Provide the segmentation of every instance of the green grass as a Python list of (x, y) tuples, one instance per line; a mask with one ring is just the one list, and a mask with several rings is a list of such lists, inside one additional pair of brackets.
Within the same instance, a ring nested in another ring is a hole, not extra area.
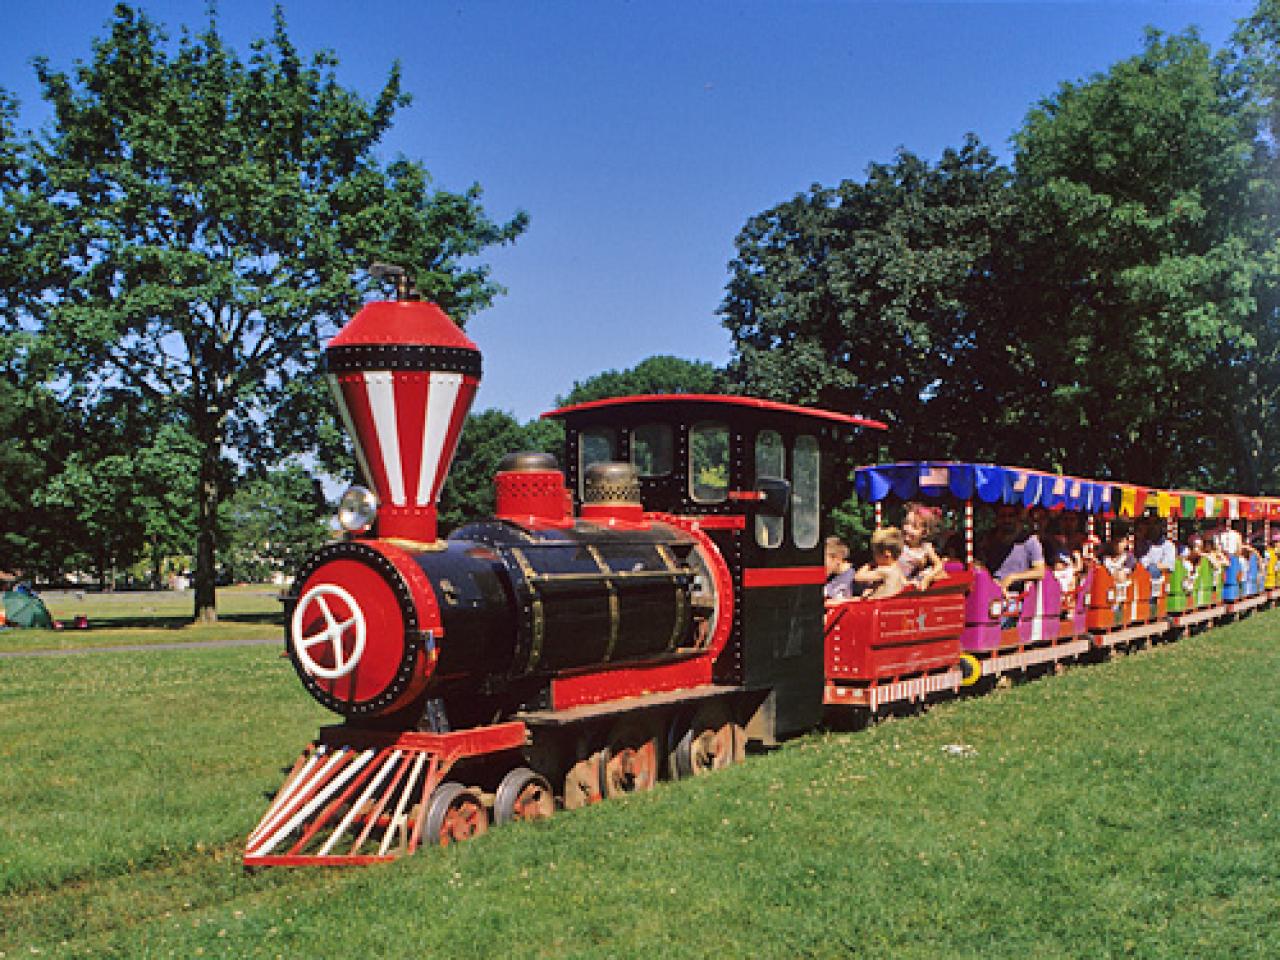
[[(42, 595), (52, 617), (66, 624), (66, 630), (11, 629), (0, 631), (0, 652), (10, 652), (127, 645), (146, 645), (246, 639), (277, 639), (281, 637), (280, 588), (268, 585), (244, 585), (217, 590), (218, 624), (197, 626), (191, 623), (193, 600), (190, 592), (136, 592), (92, 593), (69, 591), (50, 592)], [(76, 616), (88, 617), (88, 629), (72, 629)]]
[[(748, 957), (1269, 957), (1280, 955), (1280, 770), (1274, 760), (1280, 717), (1280, 614), (1272, 613), (1168, 647), (963, 702), (857, 734), (814, 734), (720, 774), (530, 825), (500, 830), (473, 843), (379, 868), (242, 873), (238, 845), (266, 806), (263, 797), (325, 716), (299, 691), (288, 664), (259, 648), (7, 662), (0, 694), (0, 954), (15, 956), (151, 956)], [(966, 745), (972, 755), (949, 754), (946, 745)]]

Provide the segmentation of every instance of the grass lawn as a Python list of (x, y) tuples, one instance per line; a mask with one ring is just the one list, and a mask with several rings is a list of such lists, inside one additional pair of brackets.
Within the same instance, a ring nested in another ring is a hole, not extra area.
[[(217, 595), (218, 624), (192, 625), (193, 598), (191, 591), (125, 591), (110, 593), (51, 591), (41, 595), (53, 618), (67, 625), (63, 630), (8, 629), (0, 631), (0, 652), (126, 645), (144, 645), (236, 639), (276, 639), (281, 637), (281, 588), (264, 584), (218, 588)], [(71, 625), (79, 614), (88, 617), (88, 629), (71, 629)]]
[(533, 824), (499, 830), (478, 841), (379, 868), (243, 873), (239, 848), (287, 766), (326, 715), (301, 692), (289, 666), (266, 647), (8, 661), (0, 669), (0, 956), (87, 956), (776, 957), (1272, 957), (1280, 955), (1280, 765), (1280, 616), (1277, 611), (1158, 650), (939, 708), (857, 734), (813, 734), (728, 771)]

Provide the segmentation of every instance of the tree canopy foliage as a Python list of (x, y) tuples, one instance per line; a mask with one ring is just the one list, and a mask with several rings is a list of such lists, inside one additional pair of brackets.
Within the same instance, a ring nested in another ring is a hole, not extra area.
[(220, 559), (220, 574), (226, 581), (265, 582), (281, 575), (293, 575), (312, 552), (328, 540), (329, 506), (317, 479), (297, 464), (291, 464), (277, 470), (264, 471), (242, 483), (220, 507), (220, 520), (225, 539), (225, 548)]
[(1006, 166), (972, 137), (933, 163), (902, 150), (892, 163), (871, 165), (864, 180), (813, 188), (750, 219), (740, 234), (721, 315), (735, 342), (733, 371), (750, 392), (866, 413), (890, 421), (893, 454), (1037, 462), (1082, 474), (1119, 474), (1134, 482), (1224, 484), (1245, 492), (1280, 486), (1274, 418), (1280, 381), (1277, 300), (1277, 89), (1280, 22), (1276, 0), (1264, 0), (1227, 50), (1217, 55), (1193, 32), (1172, 36), (1150, 31), (1140, 53), (1095, 76), (1064, 85), (1032, 108), (1014, 140), (1012, 164)]
[(608, 370), (575, 383), (567, 394), (556, 399), (557, 406), (566, 406), (619, 396), (680, 393), (699, 394), (715, 394), (727, 392), (730, 384), (724, 373), (709, 362), (684, 359), (669, 355), (656, 355), (643, 360), (635, 366), (624, 370)]
[(212, 615), (218, 506), (228, 494), (224, 456), (266, 464), (314, 447), (321, 438), (316, 372), (321, 341), (357, 309), (376, 282), (365, 269), (379, 259), (407, 267), (421, 292), (463, 322), (499, 291), (475, 256), (491, 245), (513, 241), (525, 227), (523, 213), (502, 224), (488, 218), (477, 185), (460, 194), (437, 189), (421, 164), (405, 158), (384, 162), (376, 152), (397, 111), (409, 102), (394, 66), (372, 103), (339, 84), (329, 52), (305, 58), (292, 43), (278, 9), (272, 36), (253, 42), (245, 60), (225, 43), (214, 18), (198, 35), (183, 31), (174, 46), (155, 22), (122, 3), (90, 58), (65, 72), (37, 59), (37, 75), (55, 116), (49, 132), (30, 147), (41, 204), (28, 220), (40, 260), (27, 275), (41, 275), (47, 296), (34, 307), (44, 340), (61, 350), (63, 369), (88, 398), (107, 388), (126, 390), (163, 417), (174, 417), (195, 441), (200, 459), (191, 491), (197, 510), (197, 615)]
[[(67, 563), (108, 571), (145, 559), (157, 579), (164, 556), (197, 554), (197, 614), (211, 612), (215, 572), (244, 577), (272, 572), (287, 541), (308, 544), (324, 535), (321, 498), (298, 466), (301, 457), (340, 474), (351, 460), (317, 376), (321, 343), (379, 286), (366, 268), (378, 259), (406, 266), (421, 292), (463, 323), (501, 292), (480, 257), (523, 233), (527, 218), (491, 219), (476, 185), (458, 193), (437, 188), (420, 162), (378, 153), (407, 96), (394, 65), (371, 100), (340, 84), (333, 54), (302, 55), (282, 19), (243, 56), (227, 45), (216, 21), (171, 40), (157, 22), (121, 3), (87, 59), (64, 70), (38, 59), (35, 70), (54, 119), (38, 137), (18, 131), (16, 102), (0, 89), (0, 437), (0, 565), (53, 575)], [(932, 160), (905, 149), (834, 186), (817, 184), (748, 219), (738, 236), (721, 314), (735, 347), (728, 369), (664, 354), (572, 384), (561, 406), (628, 394), (740, 392), (874, 416), (890, 423), (885, 456), (1003, 460), (1160, 485), (1280, 492), (1280, 0), (1260, 0), (1223, 50), (1213, 51), (1198, 35), (1149, 32), (1137, 53), (1099, 74), (1063, 84), (1030, 108), (1005, 158), (970, 135)], [(492, 476), (504, 454), (525, 448), (560, 452), (561, 425), (489, 410), (469, 416), (441, 503), (445, 531), (492, 510)], [(867, 518), (847, 503), (835, 525), (857, 531)]]
[(505, 411), (489, 409), (468, 416), (461, 434), (453, 465), (442, 490), (439, 514), (440, 527), (446, 533), (465, 523), (492, 515), (494, 508), (494, 476), (503, 458), (510, 453), (524, 451), (543, 451), (560, 457), (564, 441), (563, 429), (559, 421), (535, 420), (523, 425)]

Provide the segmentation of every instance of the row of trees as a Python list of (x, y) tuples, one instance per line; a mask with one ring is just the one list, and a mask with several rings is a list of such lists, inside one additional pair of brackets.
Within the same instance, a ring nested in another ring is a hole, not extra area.
[[(94, 564), (109, 565), (137, 553), (138, 532), (110, 519), (139, 519), (140, 498), (177, 490), (193, 510), (170, 525), (177, 536), (194, 534), (196, 617), (213, 620), (219, 516), (236, 480), (261, 483), (266, 471), (309, 454), (330, 465), (342, 451), (316, 372), (320, 346), (379, 284), (365, 269), (379, 259), (404, 264), (422, 292), (463, 322), (499, 291), (476, 256), (489, 246), (513, 241), (526, 226), (524, 214), (496, 223), (483, 210), (477, 185), (460, 194), (435, 188), (424, 166), (406, 158), (384, 161), (375, 152), (398, 111), (409, 103), (395, 66), (371, 103), (338, 83), (331, 53), (304, 58), (293, 45), (278, 9), (273, 32), (242, 57), (224, 42), (214, 15), (198, 34), (183, 30), (174, 44), (155, 21), (121, 3), (89, 58), (65, 72), (37, 59), (36, 73), (54, 117), (44, 133), (21, 134), (12, 97), (0, 96), (0, 389), (21, 403), (4, 405), (4, 418), (17, 422), (0, 469), (11, 476), (0, 564), (65, 562), (58, 534), (72, 529)], [(152, 542), (169, 532), (143, 524)]]
[[(372, 102), (338, 85), (332, 55), (300, 56), (278, 13), (273, 32), (243, 58), (223, 42), (216, 21), (171, 43), (159, 25), (122, 3), (89, 58), (65, 73), (40, 60), (36, 71), (54, 118), (38, 136), (17, 129), (17, 105), (0, 90), (0, 521), (0, 566), (52, 574), (70, 563), (101, 573), (145, 557), (157, 577), (162, 557), (195, 553), (197, 617), (212, 618), (215, 574), (254, 575), (323, 535), (324, 504), (311, 473), (351, 477), (350, 457), (316, 375), (320, 346), (379, 284), (365, 268), (378, 259), (405, 264), (425, 295), (463, 323), (500, 292), (479, 258), (491, 246), (515, 241), (527, 224), (523, 213), (499, 223), (484, 212), (478, 185), (458, 194), (436, 188), (419, 162), (381, 159), (376, 148), (407, 99), (395, 67)], [(1088, 80), (1068, 84), (1030, 110), (1007, 164), (972, 137), (931, 162), (905, 151), (856, 180), (812, 188), (750, 219), (739, 236), (721, 314), (735, 345), (727, 370), (662, 356), (573, 385), (562, 404), (633, 392), (743, 392), (861, 412), (890, 421), (887, 455), (1005, 460), (1164, 485), (1280, 490), (1280, 438), (1273, 414), (1280, 386), (1280, 0), (1265, 0), (1217, 54), (1195, 35), (1149, 35), (1141, 53)], [(496, 463), (513, 448), (559, 449), (559, 425), (484, 410), (470, 418), (442, 503), (445, 527), (487, 512)]]
[(1117, 475), (1136, 483), (1202, 485), (1251, 492), (1280, 489), (1280, 309), (1280, 3), (1263, 0), (1226, 49), (1215, 54), (1196, 34), (1149, 34), (1141, 53), (1084, 82), (1068, 83), (1033, 108), (1014, 139), (1011, 165), (971, 137), (932, 163), (903, 150), (890, 162), (870, 166), (866, 179), (813, 188), (750, 219), (740, 234), (722, 314), (735, 342), (732, 378), (751, 393), (863, 412), (889, 420), (893, 455), (1025, 462), (1086, 475)]

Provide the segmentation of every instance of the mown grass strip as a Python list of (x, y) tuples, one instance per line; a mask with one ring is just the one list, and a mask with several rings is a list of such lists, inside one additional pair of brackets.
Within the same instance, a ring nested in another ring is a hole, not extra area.
[[(1274, 748), (1280, 728), (1280, 614), (1272, 613), (1173, 646), (942, 708), (854, 735), (817, 734), (705, 780), (664, 785), (654, 793), (559, 817), (549, 824), (504, 829), (474, 843), (375, 869), (242, 875), (231, 860), (182, 849), (169, 866), (131, 874), (115, 854), (98, 847), (99, 867), (79, 884), (24, 887), (0, 906), (20, 906), (21, 929), (0, 938), (0, 951), (40, 950), (67, 956), (348, 956), (369, 955), (588, 957), (621, 956), (890, 957), (1274, 956), (1280, 953), (1280, 832), (1275, 821), (1280, 782)], [(221, 744), (223, 777), (263, 768), (262, 752), (277, 750), (276, 764), (289, 761), (305, 736), (286, 746), (279, 741), (304, 713), (275, 691), (262, 711), (285, 708), (289, 722)], [(250, 829), (263, 804), (232, 783), (219, 783), (219, 802), (190, 811), (205, 837)], [(257, 651), (223, 651), (221, 668), (247, 684), (263, 660)], [(114, 924), (107, 910), (78, 928), (67, 898), (78, 904), (134, 903)], [(175, 725), (194, 725), (201, 710), (174, 709)], [(174, 754), (161, 737), (152, 749)], [(191, 900), (194, 885), (209, 893)]]
[(0, 844), (0, 894), (58, 885), (66, 881), (124, 874), (140, 866), (169, 862), (241, 836), (247, 812), (265, 804), (264, 796), (278, 787), (281, 770), (328, 717), (298, 685), (292, 666), (269, 647), (9, 660), (0, 664)]
[[(98, 593), (51, 592), (43, 597), (52, 617), (67, 625), (62, 630), (25, 629), (0, 630), (0, 653), (139, 645), (209, 642), (238, 639), (276, 639), (282, 636), (279, 588), (263, 585), (219, 588), (217, 603), (220, 619), (216, 624), (191, 624), (192, 602), (190, 594), (163, 592), (140, 592)], [(84, 616), (88, 621), (88, 629), (74, 629), (75, 617)]]

